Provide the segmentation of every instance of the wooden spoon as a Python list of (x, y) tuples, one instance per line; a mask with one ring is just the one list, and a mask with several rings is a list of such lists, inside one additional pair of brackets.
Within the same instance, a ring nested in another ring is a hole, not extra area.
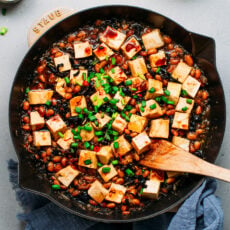
[(147, 167), (166, 171), (185, 172), (213, 177), (230, 183), (230, 170), (220, 167), (203, 160), (196, 156), (180, 148), (165, 140), (160, 140), (152, 145), (152, 150), (145, 154), (145, 156), (140, 162), (140, 164)]

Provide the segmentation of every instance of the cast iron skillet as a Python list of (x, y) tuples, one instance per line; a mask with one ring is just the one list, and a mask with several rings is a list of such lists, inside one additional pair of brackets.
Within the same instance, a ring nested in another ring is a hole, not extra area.
[(163, 32), (169, 35), (178, 43), (184, 46), (195, 58), (196, 63), (203, 69), (208, 77), (208, 90), (210, 94), (211, 111), (210, 118), (210, 129), (204, 150), (204, 154), (207, 161), (214, 162), (218, 154), (223, 138), (225, 127), (225, 118), (226, 114), (224, 94), (221, 82), (215, 66), (215, 43), (213, 39), (208, 37), (189, 32), (181, 26), (173, 21), (157, 13), (141, 8), (126, 6), (104, 6), (81, 11), (70, 16), (59, 23), (50, 29), (32, 46), (24, 58), (17, 72), (13, 85), (11, 93), (9, 111), (9, 118), (11, 135), (17, 154), (19, 161), (19, 185), (22, 188), (43, 196), (49, 199), (59, 206), (72, 213), (92, 220), (106, 222), (122, 223), (143, 220), (166, 212), (175, 207), (187, 198), (194, 190), (200, 186), (204, 178), (199, 176), (191, 175), (182, 187), (178, 191), (176, 195), (170, 194), (153, 203), (149, 202), (149, 205), (140, 212), (134, 212), (127, 216), (123, 216), (119, 213), (107, 214), (90, 210), (76, 202), (67, 200), (59, 195), (52, 193), (51, 187), (47, 180), (43, 178), (41, 174), (37, 173), (32, 163), (28, 159), (29, 154), (24, 149), (22, 145), (24, 140), (20, 134), (20, 108), (24, 95), (21, 89), (25, 89), (28, 84), (33, 78), (32, 73), (38, 62), (39, 56), (54, 42), (60, 39), (65, 35), (74, 31), (80, 26), (88, 21), (93, 21), (99, 18), (104, 19), (114, 17), (134, 20), (138, 22), (143, 22), (152, 26), (160, 28)]

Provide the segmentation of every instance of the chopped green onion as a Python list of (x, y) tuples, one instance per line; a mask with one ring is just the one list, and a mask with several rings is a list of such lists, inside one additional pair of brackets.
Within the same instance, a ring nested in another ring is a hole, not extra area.
[(104, 69), (102, 67), (100, 70), (100, 73), (103, 73), (101, 74), (105, 73)]
[(68, 77), (66, 77), (64, 78), (64, 79), (67, 85), (68, 83), (69, 85), (70, 81)]
[(112, 165), (117, 165), (119, 163), (118, 160), (113, 160), (112, 163)]
[(144, 112), (146, 110), (141, 106), (140, 108), (141, 112)]
[(117, 86), (113, 86), (112, 89), (113, 91), (117, 92), (119, 90)]
[(84, 142), (84, 145), (86, 149), (90, 147), (90, 146), (89, 142), (85, 141), (87, 142)]
[(100, 61), (98, 60), (94, 60), (93, 62), (92, 60), (92, 65), (94, 65), (98, 63)]
[(100, 137), (100, 139), (99, 137), (97, 141), (100, 142), (104, 139), (104, 137)]
[(142, 107), (146, 107), (146, 101), (142, 101), (142, 103), (141, 101)]
[(97, 80), (96, 78), (95, 83), (96, 88), (99, 88), (100, 86), (98, 78)]
[(26, 89), (26, 94), (28, 94), (30, 90), (28, 86)]
[(94, 148), (94, 146), (92, 144), (90, 147), (90, 150), (93, 150)]
[(60, 188), (60, 185), (53, 184), (52, 187), (52, 189), (57, 190), (61, 189)]
[(152, 110), (156, 108), (156, 103), (155, 103), (151, 105), (150, 104), (150, 109), (152, 109)]
[(167, 104), (174, 105), (176, 103), (173, 101), (169, 100), (168, 99)]
[(2, 35), (2, 36), (6, 34), (8, 30), (6, 27), (1, 27), (0, 30), (0, 35)]
[(114, 75), (115, 73), (115, 69), (113, 68), (112, 67), (111, 71)]
[(114, 142), (113, 146), (114, 146), (115, 149), (118, 149), (119, 147), (119, 143), (118, 142)]
[(93, 162), (89, 159), (88, 159), (84, 161), (84, 164), (87, 165), (91, 164)]
[(116, 141), (118, 138), (118, 136), (114, 136), (113, 140)]
[(105, 60), (108, 61), (109, 59), (108, 55), (107, 57), (106, 55)]
[(145, 189), (141, 188), (140, 193), (141, 196), (143, 194), (143, 190)]
[(77, 116), (81, 119), (83, 119), (83, 114), (80, 114)]
[(154, 93), (155, 91), (156, 90), (152, 87), (149, 91), (149, 93)]
[(103, 163), (102, 165), (99, 161), (97, 164), (98, 167), (102, 167), (103, 165)]
[(186, 101), (188, 104), (192, 104), (192, 99), (186, 99)]
[(160, 68), (159, 66), (156, 71), (156, 73), (159, 73), (161, 69)]
[(75, 135), (74, 134), (73, 139), (81, 140), (81, 136), (79, 135)]
[(147, 79), (143, 76), (145, 75), (138, 74), (138, 78), (139, 76), (142, 80), (146, 80)]
[(52, 105), (51, 104), (51, 101), (49, 100), (47, 100), (45, 104), (48, 106)]
[(121, 102), (122, 103), (120, 104), (125, 105), (125, 101), (122, 97)]
[(90, 121), (95, 121), (96, 119), (97, 118), (93, 115), (88, 117)]
[(75, 135), (79, 134), (74, 130), (76, 129), (72, 129), (72, 133)]
[(114, 136), (116, 136), (120, 134), (116, 131), (112, 130), (108, 130), (108, 133)]
[(75, 107), (76, 114), (77, 113), (81, 113), (81, 108), (79, 107)]
[(128, 169), (125, 170), (125, 171), (127, 175), (132, 177), (133, 176), (135, 175), (133, 171), (132, 170), (128, 168)]
[(162, 96), (161, 98), (166, 104), (168, 101), (168, 99), (164, 96)]
[(111, 60), (112, 61), (112, 65), (115, 65), (116, 64), (116, 60), (113, 56)]
[(132, 80), (127, 80), (125, 83), (127, 86), (132, 85)]
[(110, 167), (103, 167), (102, 170), (103, 173), (109, 173), (111, 169)]
[(87, 131), (92, 131), (92, 127), (88, 125), (90, 124), (88, 123), (82, 128)]
[(104, 112), (100, 112), (102, 113), (100, 114), (101, 118), (104, 118), (104, 114), (105, 116)]
[(139, 96), (136, 95), (134, 95), (133, 98), (135, 99)]
[(62, 138), (64, 138), (64, 135), (60, 132), (58, 132), (58, 135)]
[(135, 88), (131, 88), (132, 91), (137, 91), (137, 89)]
[(113, 106), (114, 105), (119, 101), (118, 99), (114, 99), (114, 98), (110, 100), (110, 102)]
[(103, 100), (104, 102), (108, 102), (109, 100), (109, 98), (108, 97), (104, 97)]
[(90, 72), (89, 77), (91, 80), (95, 75), (95, 73), (94, 72)]
[[(103, 99), (100, 98), (97, 100), (97, 108), (99, 108), (104, 102), (103, 102)], [(97, 111), (94, 111), (97, 112)], [(98, 110), (96, 109), (96, 110)]]
[(166, 96), (170, 96), (170, 91), (169, 90), (165, 90), (164, 93)]
[(87, 108), (83, 108), (83, 112), (86, 113), (88, 113), (89, 112)]
[(131, 59), (134, 60), (138, 57), (136, 56), (135, 56)]
[(130, 111), (132, 108), (132, 106), (131, 105), (127, 105), (126, 108), (126, 110)]
[(186, 90), (181, 90), (181, 95), (186, 96), (188, 95)]
[(188, 107), (186, 106), (182, 108), (182, 111), (185, 111), (183, 112), (187, 111)]
[(76, 143), (72, 143), (71, 146), (73, 148), (74, 148), (78, 147), (78, 143), (74, 142)]
[(161, 97), (157, 97), (154, 99), (158, 102), (160, 102), (161, 101)]
[(106, 131), (105, 135), (105, 139), (110, 140), (111, 140), (111, 139), (108, 133)]
[(119, 112), (116, 112), (112, 114), (112, 119), (115, 119), (117, 117), (118, 113)]
[(100, 136), (103, 135), (103, 131), (96, 131), (95, 134), (96, 136)]

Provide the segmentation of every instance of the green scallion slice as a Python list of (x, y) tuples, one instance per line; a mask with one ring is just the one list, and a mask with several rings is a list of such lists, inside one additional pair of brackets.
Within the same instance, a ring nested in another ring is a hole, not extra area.
[(75, 107), (76, 114), (77, 113), (81, 113), (81, 108), (79, 107)]
[(160, 68), (159, 66), (156, 71), (156, 73), (159, 73), (161, 69)]
[(58, 132), (58, 135), (62, 138), (64, 138), (64, 135), (60, 132)]
[(142, 101), (142, 103), (141, 101), (142, 107), (146, 107), (146, 101)]
[(48, 106), (52, 105), (51, 104), (51, 101), (49, 100), (47, 100), (45, 104)]
[(113, 56), (111, 59), (112, 63), (112, 65), (115, 65), (116, 64), (116, 60)]
[(127, 86), (132, 85), (132, 80), (127, 80), (125, 83)]
[(186, 99), (186, 101), (188, 104), (192, 104), (192, 99)]
[(71, 144), (71, 147), (74, 148), (78, 147), (78, 143), (75, 142)]
[(87, 165), (91, 164), (93, 162), (89, 159), (88, 159), (84, 161), (84, 164)]
[(0, 30), (0, 35), (2, 35), (2, 36), (6, 34), (8, 30), (6, 27), (1, 27)]
[(90, 143), (88, 142), (84, 142), (84, 145), (86, 149), (90, 147)]
[(112, 67), (111, 71), (114, 75), (115, 73), (115, 69), (113, 68)]
[(102, 136), (104, 134), (103, 131), (95, 131), (95, 135), (98, 136)]
[(102, 170), (103, 173), (109, 173), (111, 169), (110, 167), (103, 167)]
[(68, 84), (70, 83), (70, 79), (67, 77), (64, 78), (64, 79), (67, 85)]
[(144, 107), (141, 106), (140, 108), (141, 112), (144, 112), (145, 111)]
[(115, 149), (118, 149), (119, 148), (119, 144), (116, 140), (116, 143), (115, 141), (113, 145)]
[(156, 90), (152, 87), (149, 91), (149, 93), (154, 93), (155, 91)]
[(182, 108), (182, 111), (185, 111), (183, 112), (187, 111), (188, 107), (186, 106)]
[(53, 188), (51, 189), (58, 190), (60, 189), (60, 185), (53, 184), (51, 187)]
[(150, 104), (150, 109), (152, 109), (152, 110), (156, 108), (156, 103), (155, 103), (151, 105)]
[(118, 160), (113, 160), (112, 163), (112, 165), (117, 165), (119, 163)]
[(170, 96), (170, 91), (169, 90), (165, 90), (164, 93), (166, 96)]
[(102, 165), (99, 161), (97, 164), (98, 167), (102, 167), (103, 165), (103, 163)]
[(131, 177), (135, 175), (133, 171), (131, 169), (127, 168), (125, 171), (126, 174)]

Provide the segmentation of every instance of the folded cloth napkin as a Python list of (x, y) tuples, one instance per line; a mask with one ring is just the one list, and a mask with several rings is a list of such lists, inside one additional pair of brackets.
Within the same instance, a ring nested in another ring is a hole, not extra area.
[(223, 211), (221, 207), (220, 199), (214, 195), (217, 185), (216, 181), (212, 179), (205, 180), (203, 184), (185, 201), (176, 214), (170, 213), (163, 214), (154, 218), (130, 224), (117, 225), (113, 224), (98, 223), (96, 222), (87, 220), (71, 214), (60, 208), (45, 198), (26, 191), (19, 188), (18, 183), (18, 163), (12, 160), (8, 161), (8, 167), (10, 174), (10, 180), (16, 193), (16, 197), (20, 204), (26, 212), (18, 215), (18, 219), (26, 223), (25, 230), (91, 230), (89, 229), (97, 230), (116, 229), (123, 230), (121, 229), (146, 230), (205, 230), (219, 230), (223, 229)]

